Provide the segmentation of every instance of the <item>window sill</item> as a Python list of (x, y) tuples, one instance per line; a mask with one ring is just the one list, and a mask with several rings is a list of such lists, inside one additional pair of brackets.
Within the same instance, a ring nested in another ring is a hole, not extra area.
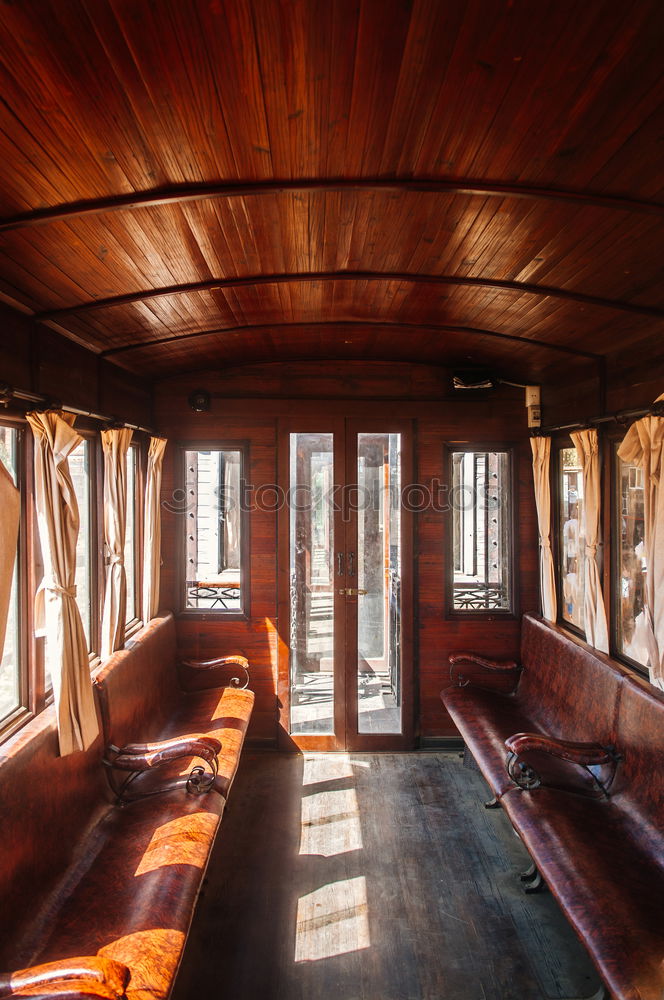
[(484, 610), (476, 609), (467, 611), (458, 609), (448, 609), (445, 614), (445, 620), (452, 621), (519, 621), (521, 616), (511, 609), (502, 611), (497, 609), (492, 609)]
[(129, 639), (132, 639), (144, 626), (143, 620), (138, 619), (134, 619), (125, 625), (125, 646)]
[(38, 717), (24, 707), (19, 707), (5, 717), (0, 724), (0, 744), (3, 744), (18, 732), (32, 720)]
[(250, 617), (248, 613), (228, 610), (212, 610), (184, 609), (176, 613), (176, 620), (208, 621), (208, 622), (219, 621), (248, 621)]

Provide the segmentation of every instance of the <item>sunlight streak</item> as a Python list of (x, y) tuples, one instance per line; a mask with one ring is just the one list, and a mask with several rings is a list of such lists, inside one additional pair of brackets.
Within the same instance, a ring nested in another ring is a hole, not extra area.
[(325, 885), (298, 900), (295, 952), (295, 962), (315, 961), (364, 949), (370, 947), (366, 882), (363, 875)]

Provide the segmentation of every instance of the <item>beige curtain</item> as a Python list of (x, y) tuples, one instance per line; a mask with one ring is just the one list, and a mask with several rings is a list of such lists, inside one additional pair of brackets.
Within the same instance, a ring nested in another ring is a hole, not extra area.
[[(618, 450), (619, 457), (624, 461), (643, 468), (644, 486), (644, 542), (646, 566), (645, 605), (644, 610), (651, 682), (664, 689), (664, 490), (661, 485), (664, 475), (664, 417), (649, 415), (637, 421), (631, 426)], [(664, 400), (664, 394), (658, 398), (658, 402)]]
[(87, 748), (98, 734), (98, 728), (90, 675), (87, 643), (75, 597), (76, 547), (79, 528), (79, 512), (68, 464), (68, 456), (83, 440), (74, 429), (72, 415), (50, 411), (26, 414), (35, 439), (35, 497), (44, 571), (44, 577), (37, 596), (37, 626), (46, 636), (46, 657), (52, 680), (57, 717), (60, 751), (62, 755)]
[(608, 627), (596, 554), (600, 531), (601, 489), (598, 436), (595, 428), (578, 431), (570, 434), (582, 467), (583, 487), (583, 508), (581, 532), (585, 538), (584, 579), (584, 625), (587, 642), (599, 650), (609, 653)]
[(0, 459), (0, 510), (2, 514), (0, 521), (0, 662), (2, 659), (16, 555), (20, 513), (20, 494), (11, 476)]
[(549, 621), (555, 622), (557, 617), (557, 605), (554, 566), (551, 544), (551, 501), (550, 478), (550, 459), (551, 439), (542, 435), (530, 438), (533, 457), (533, 473), (540, 542), (540, 587), (543, 617)]
[(126, 527), (127, 495), (127, 453), (132, 437), (132, 431), (127, 428), (115, 428), (102, 431), (101, 436), (104, 455), (104, 539), (108, 563), (107, 567), (102, 622), (101, 655), (103, 659), (124, 645), (126, 610), (126, 577), (124, 565), (124, 551)]
[(161, 520), (160, 497), (163, 458), (167, 440), (153, 437), (150, 441), (147, 464), (144, 529), (143, 596), (143, 618), (146, 623), (157, 615), (159, 605), (161, 554)]

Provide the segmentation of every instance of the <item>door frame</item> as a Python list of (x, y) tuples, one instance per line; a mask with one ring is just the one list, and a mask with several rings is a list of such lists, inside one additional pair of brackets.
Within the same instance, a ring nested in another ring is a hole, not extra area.
[[(414, 513), (401, 507), (401, 645), (402, 732), (398, 734), (358, 734), (356, 689), (357, 665), (357, 601), (340, 594), (339, 579), (347, 586), (346, 572), (338, 579), (336, 553), (349, 550), (348, 539), (357, 540), (357, 511), (349, 510), (347, 485), (357, 483), (357, 433), (401, 433), (401, 486), (412, 483), (414, 471), (414, 423), (412, 419), (395, 417), (381, 407), (367, 416), (359, 418), (351, 414), (319, 417), (309, 415), (281, 417), (278, 422), (277, 461), (279, 496), (285, 500), (279, 506), (277, 529), (277, 606), (279, 629), (277, 665), (278, 748), (296, 751), (393, 750), (413, 749), (415, 739), (415, 722), (413, 642), (414, 622)], [(335, 484), (343, 487), (337, 492), (340, 500), (334, 513), (334, 652), (334, 734), (289, 734), (290, 708), (290, 512), (286, 499), (290, 482), (290, 433), (333, 433)]]

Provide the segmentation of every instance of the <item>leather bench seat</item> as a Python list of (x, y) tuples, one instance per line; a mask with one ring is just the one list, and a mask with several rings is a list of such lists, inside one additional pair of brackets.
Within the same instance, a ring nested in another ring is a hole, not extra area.
[[(505, 792), (515, 786), (505, 767), (506, 754), (505, 739), (518, 732), (551, 733), (546, 721), (533, 714), (516, 695), (468, 687), (448, 689), (445, 693), (444, 705), (463, 736), (465, 742), (496, 798), (501, 799)], [(589, 774), (569, 762), (533, 751), (528, 754), (528, 762), (537, 770), (545, 784), (593, 790), (593, 781)], [(566, 727), (556, 725), (557, 730)]]
[[(221, 744), (218, 760), (219, 770), (214, 787), (224, 798), (228, 796), (239, 763), (240, 753), (254, 704), (254, 692), (233, 687), (219, 687), (224, 675), (219, 669), (197, 671), (193, 679), (189, 670), (178, 671), (174, 620), (172, 614), (151, 623), (145, 631), (141, 650), (146, 648), (146, 638), (150, 646), (150, 655), (139, 655), (131, 648), (114, 653), (96, 676), (95, 685), (100, 702), (105, 744), (121, 748), (128, 744), (161, 741), (185, 735), (200, 734), (218, 739)], [(196, 760), (183, 759), (141, 776), (135, 783), (136, 792), (148, 791), (150, 786), (162, 784), (180, 774), (187, 774)], [(231, 663), (226, 680), (238, 674)], [(182, 684), (190, 684), (195, 690), (183, 691)], [(207, 672), (209, 688), (204, 688)]]
[(530, 791), (512, 790), (502, 798), (502, 806), (545, 880), (580, 938), (584, 942), (612, 996), (642, 1000), (661, 1000), (664, 995), (664, 959), (661, 915), (664, 884), (664, 842), (660, 833), (659, 864), (646, 829), (624, 805), (619, 795), (608, 800), (543, 787)]
[[(664, 695), (652, 685), (548, 623), (523, 617), (521, 677), (512, 695), (468, 686), (443, 691), (440, 695), (520, 838), (593, 959), (614, 1000), (661, 1000), (664, 996), (664, 940), (661, 917), (664, 898)], [(603, 793), (587, 769), (555, 755), (568, 751), (589, 762), (598, 745), (611, 747), (610, 760), (590, 768), (606, 787)], [(506, 739), (526, 771), (511, 771), (527, 786), (537, 770), (532, 787), (519, 787), (508, 774)], [(550, 742), (551, 753), (528, 748), (548, 743), (518, 734), (535, 733), (582, 745), (563, 747)]]
[[(51, 900), (38, 928), (40, 945), (29, 958), (29, 965), (41, 964), (84, 955), (98, 955), (114, 959), (129, 968), (131, 975), (126, 992), (127, 1000), (160, 1000), (167, 997), (179, 964), (192, 915), (226, 800), (213, 791), (199, 797), (179, 789), (109, 810), (86, 844), (85, 850), (63, 886)], [(57, 914), (51, 927), (50, 913)]]
[[(482, 689), (481, 680), (463, 687), (449, 687), (440, 692), (442, 700), (497, 798), (514, 785), (505, 768), (505, 740), (518, 732), (534, 732), (565, 739), (587, 742), (615, 742), (615, 714), (619, 688), (627, 672), (606, 657), (596, 653), (558, 628), (526, 614), (522, 622), (520, 668), (516, 689), (509, 693)], [(528, 758), (549, 784), (560, 784), (581, 789), (590, 787), (592, 779), (578, 767), (563, 760), (532, 752)]]
[[(101, 734), (85, 752), (59, 757), (52, 709), (4, 747), (0, 765), (4, 796), (0, 835), (11, 847), (0, 866), (0, 969), (19, 970), (0, 976), (0, 997), (127, 998), (131, 1000), (163, 1000), (171, 991), (206, 868), (238, 764), (253, 705), (252, 691), (220, 686), (223, 670), (202, 668), (178, 672), (174, 619), (169, 613), (151, 622), (127, 648), (112, 655), (94, 678)], [(109, 788), (104, 760), (115, 759), (107, 747), (193, 736), (202, 736), (215, 750), (219, 740), (218, 772), (213, 785), (202, 795), (187, 790), (183, 778), (199, 759), (185, 756), (149, 769), (131, 784), (131, 794), (153, 791), (180, 778), (178, 785), (119, 805)], [(195, 690), (181, 690), (189, 682)]]

